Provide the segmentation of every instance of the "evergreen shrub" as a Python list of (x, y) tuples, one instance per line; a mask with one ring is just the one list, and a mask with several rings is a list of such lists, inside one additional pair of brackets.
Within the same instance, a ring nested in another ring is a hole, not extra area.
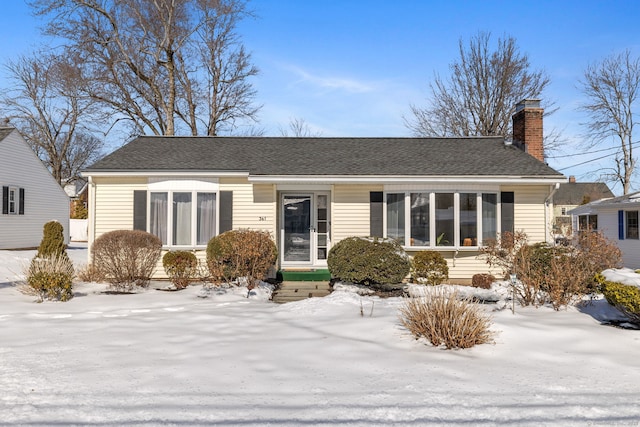
[(171, 281), (176, 287), (178, 289), (186, 288), (195, 276), (197, 272), (198, 261), (194, 253), (187, 251), (169, 251), (164, 255), (162, 260), (164, 269)]
[(449, 268), (446, 261), (439, 251), (423, 250), (414, 254), (412, 261), (414, 279), (419, 283), (423, 283), (431, 285), (439, 285), (448, 279)]
[(44, 224), (43, 231), (43, 237), (39, 246), (36, 257), (41, 258), (49, 257), (53, 255), (58, 256), (67, 257), (66, 248), (64, 241), (64, 228), (59, 222), (54, 220), (55, 221), (50, 221)]
[(635, 323), (640, 324), (640, 288), (632, 285), (626, 285), (621, 283), (608, 281), (603, 281), (601, 284), (601, 290), (608, 303), (616, 307)]
[(69, 301), (73, 296), (73, 289), (74, 268), (72, 262), (68, 257), (58, 254), (54, 254), (47, 257), (41, 258), (37, 257), (32, 260), (26, 273), (26, 280), (29, 292), (37, 295), (41, 301), (48, 300)]
[(332, 247), (328, 254), (327, 263), (332, 277), (343, 281), (367, 285), (400, 284), (409, 273), (411, 266), (411, 261), (400, 244), (391, 239), (349, 237), (340, 241)]

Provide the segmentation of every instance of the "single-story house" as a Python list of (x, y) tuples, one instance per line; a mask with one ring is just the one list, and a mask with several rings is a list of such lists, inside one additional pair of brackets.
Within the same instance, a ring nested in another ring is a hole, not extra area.
[(31, 248), (39, 246), (43, 236), (43, 227), (46, 222), (53, 220), (59, 221), (63, 225), (65, 236), (65, 241), (69, 243), (69, 198), (61, 187), (17, 130), (13, 128), (0, 128), (0, 160), (3, 164), (0, 168), (0, 186), (2, 190), (2, 209), (0, 213), (0, 249), (12, 249)]
[(553, 198), (554, 210), (554, 232), (559, 235), (566, 236), (570, 234), (571, 226), (571, 216), (568, 212), (581, 205), (594, 201), (606, 198), (612, 198), (614, 195), (605, 182), (577, 182), (574, 176), (570, 176), (568, 183), (562, 183)]
[(596, 201), (578, 207), (570, 211), (574, 230), (583, 231), (600, 231), (606, 237), (617, 244), (622, 252), (624, 266), (635, 269), (640, 268), (640, 239), (639, 228), (640, 192)]
[[(542, 113), (538, 100), (526, 100), (518, 105), (514, 118), (514, 143), (508, 143), (501, 137), (417, 138), (181, 137), (147, 136), (138, 137), (85, 170), (82, 174), (89, 179), (89, 245), (101, 234), (116, 229), (142, 229), (161, 237), (165, 250), (178, 249), (194, 250), (203, 258), (208, 239), (229, 229), (257, 229), (269, 231), (278, 245), (280, 270), (321, 270), (327, 268), (327, 255), (333, 244), (349, 236), (377, 236), (398, 239), (409, 253), (426, 249), (440, 251), (449, 262), (451, 281), (469, 281), (473, 274), (489, 270), (486, 263), (477, 257), (483, 242), (505, 231), (524, 230), (532, 241), (551, 241), (552, 194), (566, 178), (543, 162)], [(164, 273), (161, 266), (157, 273), (160, 278)]]

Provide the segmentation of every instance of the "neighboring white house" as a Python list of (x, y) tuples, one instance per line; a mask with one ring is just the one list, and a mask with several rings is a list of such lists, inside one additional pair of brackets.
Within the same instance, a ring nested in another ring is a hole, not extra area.
[(639, 229), (640, 191), (622, 196), (595, 201), (578, 207), (570, 211), (573, 229), (581, 231), (594, 230), (602, 232), (604, 236), (616, 243), (622, 252), (624, 265), (626, 267), (635, 269), (640, 268), (640, 236)]
[(89, 180), (89, 245), (104, 232), (120, 229), (141, 229), (160, 236), (166, 250), (180, 249), (193, 250), (202, 258), (209, 238), (227, 230), (247, 228), (265, 230), (271, 233), (278, 246), (280, 272), (327, 269), (327, 255), (333, 244), (349, 236), (376, 236), (397, 239), (409, 253), (429, 249), (441, 252), (449, 264), (451, 281), (469, 281), (474, 274), (488, 271), (487, 263), (478, 256), (483, 243), (506, 231), (524, 230), (532, 241), (551, 241), (552, 194), (566, 178), (545, 164), (543, 158), (542, 110), (537, 100), (528, 100), (519, 104), (514, 119), (514, 144), (509, 144), (501, 137), (413, 138), (158, 137), (138, 137), (82, 172)]
[(15, 128), (0, 128), (0, 187), (2, 191), (2, 208), (0, 212), (0, 249), (12, 249), (37, 247), (42, 239), (44, 223), (55, 219), (64, 226), (65, 242), (69, 242), (69, 198), (28, 144)]

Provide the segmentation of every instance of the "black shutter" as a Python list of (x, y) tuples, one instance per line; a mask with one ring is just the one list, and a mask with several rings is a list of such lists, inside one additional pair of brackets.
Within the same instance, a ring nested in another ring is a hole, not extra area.
[(501, 232), (507, 232), (514, 233), (514, 192), (501, 192), (500, 196), (501, 198)]
[(625, 236), (624, 229), (625, 229), (624, 224), (624, 211), (619, 209), (618, 214), (618, 239), (620, 240), (624, 240)]
[(383, 218), (383, 192), (370, 192), (370, 237), (382, 237), (384, 229)]
[(25, 190), (24, 188), (20, 188), (19, 191), (19, 215), (24, 215), (25, 205)]
[(8, 214), (9, 212), (9, 187), (3, 185), (2, 190), (2, 214)]
[(233, 226), (233, 191), (220, 191), (220, 206), (219, 225), (219, 229), (218, 234), (224, 233), (226, 231), (232, 230)]
[(146, 221), (147, 213), (146, 215), (147, 199), (147, 190), (134, 190), (134, 202), (133, 227), (135, 230), (139, 230), (146, 231)]

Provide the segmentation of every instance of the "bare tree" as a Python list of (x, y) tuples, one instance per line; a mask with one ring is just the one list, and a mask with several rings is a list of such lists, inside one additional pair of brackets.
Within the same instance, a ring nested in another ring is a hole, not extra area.
[[(459, 43), (459, 59), (449, 65), (451, 74), (447, 80), (436, 74), (433, 83), (430, 84), (431, 96), (428, 107), (411, 106), (413, 117), (405, 120), (406, 126), (417, 136), (483, 136), (498, 135), (511, 136), (511, 118), (515, 111), (515, 104), (525, 98), (538, 98), (551, 81), (543, 71), (531, 71), (528, 56), (520, 52), (513, 37), (498, 38), (496, 50), (490, 50), (490, 33), (480, 32), (465, 45), (461, 39)], [(545, 114), (552, 113), (547, 102)]]
[(82, 58), (82, 68), (89, 84), (83, 88), (89, 96), (111, 109), (116, 117), (129, 121), (138, 133), (150, 133), (160, 135), (173, 135), (181, 133), (216, 135), (220, 130), (233, 131), (237, 120), (255, 121), (259, 107), (253, 105), (254, 91), (247, 80), (259, 72), (250, 62), (250, 55), (246, 53), (235, 31), (238, 21), (249, 15), (244, 0), (34, 0), (32, 4), (38, 14), (49, 18), (46, 34), (67, 40), (67, 49)]
[(13, 90), (4, 94), (2, 100), (10, 123), (19, 129), (22, 134), (61, 185), (72, 182), (79, 178), (81, 170), (100, 157), (103, 145), (102, 140), (95, 137), (92, 129), (87, 125), (96, 111), (92, 100), (84, 98), (80, 95), (77, 88), (82, 85), (82, 78), (76, 65), (68, 59), (52, 54), (40, 53), (30, 57), (22, 57), (7, 64), (6, 68), (13, 83)]
[(295, 137), (318, 137), (322, 135), (322, 132), (318, 131), (313, 131), (308, 123), (302, 118), (291, 118), (290, 120), (288, 129), (280, 127), (280, 132), (282, 136), (286, 137), (290, 136)]
[(635, 170), (636, 160), (633, 155), (633, 141), (636, 116), (634, 110), (638, 105), (638, 100), (640, 85), (640, 59), (632, 56), (630, 50), (624, 52), (607, 57), (601, 61), (588, 66), (580, 83), (583, 93), (587, 96), (588, 100), (581, 108), (589, 114), (590, 120), (586, 126), (593, 145), (599, 144), (610, 141), (612, 137), (618, 142), (619, 148), (614, 159), (615, 163), (611, 173), (606, 173), (605, 177), (618, 182), (622, 185), (624, 195), (630, 192), (631, 180)]

